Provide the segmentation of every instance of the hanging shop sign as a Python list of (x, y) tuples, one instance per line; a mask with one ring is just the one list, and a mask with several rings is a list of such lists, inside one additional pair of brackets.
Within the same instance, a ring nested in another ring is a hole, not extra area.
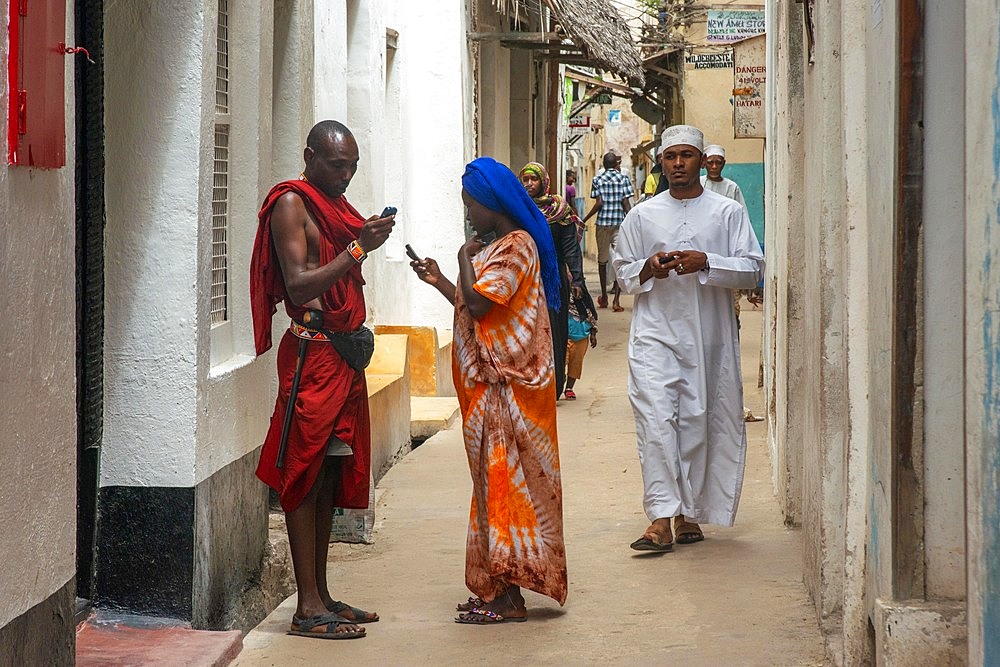
[(734, 138), (765, 138), (766, 122), (765, 118), (766, 60), (766, 37), (763, 35), (734, 44), (734, 85), (733, 94)]
[(707, 17), (707, 43), (731, 43), (765, 34), (765, 13), (761, 11), (733, 10), (732, 11), (710, 10)]
[(591, 118), (588, 114), (587, 116), (578, 115), (570, 118), (568, 122), (568, 136), (576, 136), (589, 133), (591, 129)]

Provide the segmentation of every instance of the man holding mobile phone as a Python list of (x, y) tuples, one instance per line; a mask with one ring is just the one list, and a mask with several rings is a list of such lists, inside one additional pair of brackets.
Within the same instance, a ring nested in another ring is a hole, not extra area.
[(625, 218), (612, 254), (612, 267), (625, 292), (635, 295), (629, 345), (629, 394), (634, 412), (644, 487), (644, 508), (651, 524), (631, 546), (635, 550), (668, 551), (677, 544), (695, 543), (704, 539), (699, 523), (733, 525), (741, 489), (746, 450), (739, 343), (730, 290), (755, 286), (763, 273), (763, 256), (744, 207), (730, 199), (704, 189), (699, 178), (704, 140), (701, 130), (683, 124), (665, 129), (661, 139), (662, 178), (669, 179), (669, 191), (635, 206)]
[(257, 355), (271, 348), (271, 318), (281, 300), (291, 321), (280, 342), (277, 358), (279, 388), (274, 411), (257, 470), (258, 477), (277, 492), (285, 513), (298, 596), (289, 634), (328, 639), (351, 639), (366, 636), (359, 624), (378, 621), (378, 615), (332, 599), (327, 584), (327, 554), (334, 507), (363, 509), (368, 507), (370, 476), (370, 425), (364, 368), (371, 354), (371, 332), (363, 327), (366, 315), (361, 268), (369, 253), (384, 244), (394, 225), (394, 215), (362, 217), (343, 196), (359, 164), (359, 148), (350, 130), (339, 122), (327, 120), (311, 128), (303, 154), (305, 167), (299, 178), (279, 183), (269, 192), (261, 209), (251, 268), (251, 303)]

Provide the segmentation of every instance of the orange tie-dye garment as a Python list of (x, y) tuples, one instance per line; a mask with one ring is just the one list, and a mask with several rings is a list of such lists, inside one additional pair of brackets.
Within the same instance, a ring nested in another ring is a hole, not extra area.
[(466, 584), (473, 593), (490, 602), (512, 584), (543, 594), (563, 604), (567, 595), (567, 575), (562, 519), (562, 502), (550, 327), (535, 245), (528, 232), (518, 230), (504, 235), (472, 258), (477, 280), (475, 290), (496, 304), (480, 321), (472, 317), (457, 289), (455, 316), (453, 374), (463, 416), (463, 434), (474, 487), (466, 554)]

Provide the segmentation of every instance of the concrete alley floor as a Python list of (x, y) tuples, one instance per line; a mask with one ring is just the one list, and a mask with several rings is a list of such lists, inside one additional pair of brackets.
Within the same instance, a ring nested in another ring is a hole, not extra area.
[[(672, 554), (640, 555), (627, 547), (649, 525), (641, 509), (642, 487), (634, 437), (634, 423), (626, 392), (626, 344), (632, 298), (624, 297), (625, 313), (600, 310), (599, 347), (588, 352), (576, 402), (559, 401), (559, 435), (564, 494), (564, 516), (570, 587), (566, 607), (525, 590), (530, 621), (482, 628), (453, 623), (455, 604), (470, 595), (464, 585), (464, 551), (471, 485), (459, 424), (434, 436), (392, 469), (381, 482), (374, 545), (331, 545), (330, 583), (334, 597), (379, 612), (382, 621), (367, 625), (368, 637), (358, 640), (328, 641), (286, 636), (295, 601), (292, 596), (246, 637), (236, 665), (501, 665), (629, 664), (671, 665), (824, 665), (822, 639), (803, 583), (801, 533), (784, 527), (772, 490), (764, 422), (748, 423), (749, 453), (741, 504), (735, 528), (705, 527), (705, 542), (676, 546)], [(744, 301), (742, 338), (746, 405), (757, 415), (763, 414), (763, 396), (757, 385), (762, 316)]]

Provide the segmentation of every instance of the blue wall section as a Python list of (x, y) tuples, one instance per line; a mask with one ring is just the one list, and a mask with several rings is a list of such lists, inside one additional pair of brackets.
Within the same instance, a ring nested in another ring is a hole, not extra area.
[(764, 163), (727, 163), (723, 171), (723, 176), (735, 182), (739, 185), (744, 197), (753, 228), (759, 242), (763, 245), (765, 216), (764, 205)]

